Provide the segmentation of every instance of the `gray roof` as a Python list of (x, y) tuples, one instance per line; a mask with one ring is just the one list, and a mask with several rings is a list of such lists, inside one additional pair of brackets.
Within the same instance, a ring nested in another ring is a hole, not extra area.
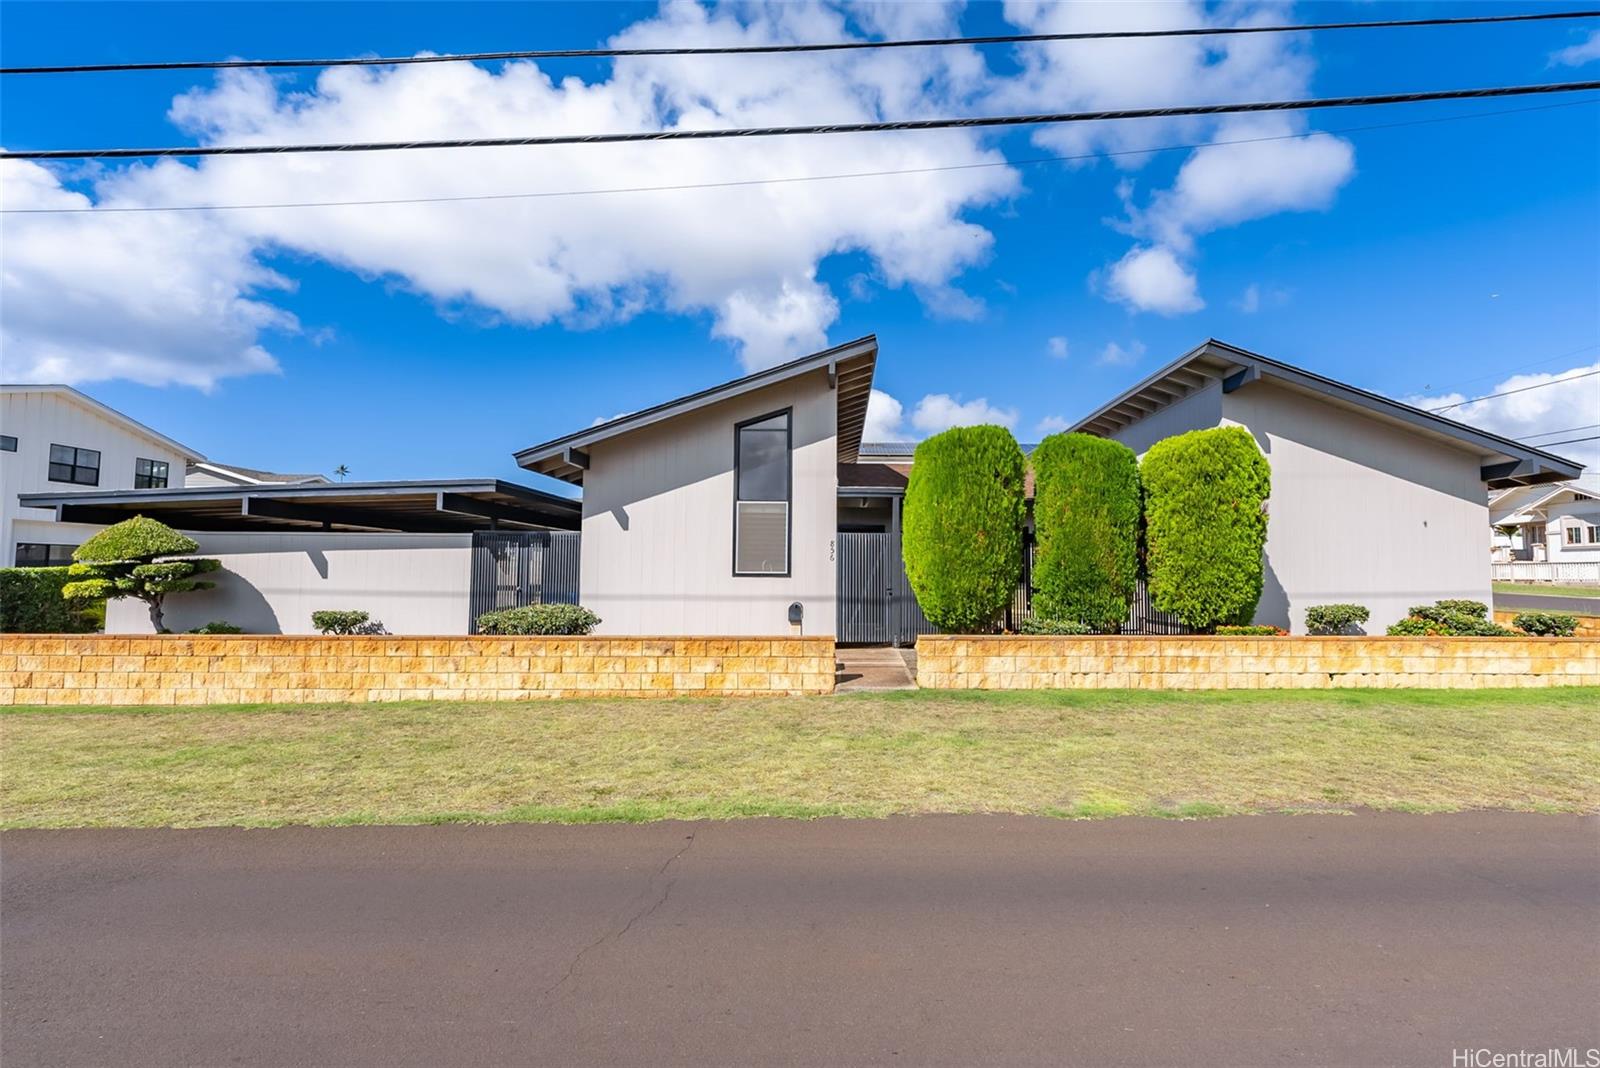
[(871, 389), (877, 351), (876, 336), (867, 336), (691, 394), (581, 430), (516, 452), (515, 461), (524, 468), (581, 485), (588, 460), (584, 451), (591, 445), (692, 411), (807, 374), (826, 370), (837, 393), (837, 438), (839, 462), (855, 461)]
[(330, 530), (425, 532), (465, 532), (492, 527), (578, 529), (581, 519), (581, 502), (497, 479), (453, 479), (149, 489), (27, 493), (17, 495), (22, 507), (54, 508), (58, 521), (109, 524), (138, 515), (158, 519), (178, 529), (203, 531)]
[(332, 481), (323, 475), (314, 473), (283, 473), (251, 468), (212, 460), (190, 461), (188, 466), (192, 468), (204, 466), (239, 475), (247, 479), (260, 483), (292, 483), (325, 482)]
[(1510, 439), (1210, 338), (1081, 420), (1073, 430), (1108, 436), (1197, 391), (1219, 381), (1225, 394), (1267, 378), (1287, 387), (1404, 427), (1409, 430), (1473, 450), (1483, 458), (1482, 478), (1492, 488), (1576, 479), (1582, 470), (1582, 464)]

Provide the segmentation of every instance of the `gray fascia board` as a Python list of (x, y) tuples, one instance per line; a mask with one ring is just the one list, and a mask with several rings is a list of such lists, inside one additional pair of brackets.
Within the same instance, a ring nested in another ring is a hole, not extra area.
[(519, 466), (531, 469), (537, 462), (561, 455), (568, 448), (584, 448), (596, 442), (629, 432), (815, 371), (825, 370), (829, 365), (877, 353), (876, 335), (867, 335), (859, 339), (681, 397), (514, 453), (513, 457)]

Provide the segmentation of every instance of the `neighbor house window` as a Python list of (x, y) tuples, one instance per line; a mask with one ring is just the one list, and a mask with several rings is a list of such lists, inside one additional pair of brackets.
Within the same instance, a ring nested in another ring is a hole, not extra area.
[(16, 452), (18, 448), (18, 440), (15, 436), (7, 435), (0, 435), (0, 451), (11, 452)]
[(1580, 545), (1582, 542), (1582, 528), (1578, 526), (1569, 526), (1564, 529), (1565, 539), (1566, 545)]
[(736, 431), (735, 454), (734, 575), (788, 575), (789, 571), (790, 513), (792, 493), (791, 464), (791, 411), (783, 411), (738, 424)]
[(1600, 526), (1592, 525), (1586, 526), (1588, 543), (1592, 545), (1600, 544)]
[(61, 544), (27, 543), (16, 543), (15, 567), (57, 567), (72, 564), (72, 553), (78, 546)]
[(136, 460), (135, 488), (164, 488), (168, 487), (169, 463), (162, 461), (140, 458)]
[(51, 444), (47, 477), (52, 481), (89, 485), (98, 485), (101, 455), (100, 451), (57, 444)]

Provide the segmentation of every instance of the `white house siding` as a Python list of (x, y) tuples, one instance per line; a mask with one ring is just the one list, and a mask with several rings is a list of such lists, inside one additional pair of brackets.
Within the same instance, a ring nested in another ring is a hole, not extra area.
[[(223, 570), (209, 577), (218, 583), (213, 590), (171, 596), (164, 607), (167, 628), (182, 632), (210, 621), (230, 622), (256, 634), (312, 634), (311, 612), (323, 609), (363, 609), (394, 634), (454, 635), (468, 632), (471, 534), (295, 533), (223, 533), (189, 532), (200, 544), (200, 554), (220, 559)], [(146, 607), (139, 601), (121, 600), (108, 605), (107, 633), (148, 633), (152, 630)]]
[[(803, 603), (805, 635), (832, 635), (835, 630), (836, 565), (833, 560), (837, 506), (836, 398), (822, 370), (598, 443), (591, 448), (583, 495), (581, 601), (603, 618), (598, 633), (680, 635), (771, 635), (792, 633), (786, 614), (791, 602)], [(791, 574), (787, 577), (733, 576), (734, 449), (736, 423), (793, 407), (793, 500), (791, 510)]]
[[(100, 528), (78, 524), (55, 524), (53, 509), (20, 509), (15, 498), (22, 493), (134, 489), (135, 461), (140, 458), (163, 461), (169, 464), (169, 486), (182, 487), (187, 456), (154, 439), (134, 432), (70, 398), (70, 394), (58, 391), (8, 390), (0, 394), (0, 433), (18, 438), (17, 452), (0, 452), (0, 566), (12, 566), (18, 541), (77, 545)], [(49, 451), (53, 443), (97, 450), (101, 453), (100, 479), (97, 487), (48, 480)]]
[(187, 488), (231, 488), (244, 485), (243, 481), (224, 478), (211, 472), (201, 471), (187, 473), (182, 483)]
[(1366, 605), (1373, 613), (1367, 631), (1377, 633), (1404, 616), (1408, 606), (1444, 598), (1490, 599), (1490, 563), (1483, 544), (1489, 514), (1480, 469), (1484, 458), (1400, 427), (1264, 381), (1223, 396), (1223, 423), (1241, 425), (1252, 433), (1272, 466), (1266, 586), (1255, 620), (1301, 631), (1307, 606), (1345, 601)]

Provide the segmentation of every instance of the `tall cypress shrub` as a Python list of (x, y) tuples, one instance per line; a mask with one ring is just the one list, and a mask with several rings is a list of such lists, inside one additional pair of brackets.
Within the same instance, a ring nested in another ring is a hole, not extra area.
[(922, 611), (934, 625), (946, 632), (981, 632), (991, 628), (1013, 596), (1021, 574), (1022, 541), (1025, 518), (1023, 453), (1008, 429), (996, 426), (957, 427), (923, 441), (916, 450), (904, 501), (902, 543), (907, 575)]
[(1032, 576), (1034, 613), (1042, 619), (1080, 623), (1097, 632), (1116, 632), (1127, 618), (1137, 585), (1141, 496), (1137, 458), (1131, 449), (1116, 441), (1080, 433), (1050, 435), (1033, 451), (1035, 550)]
[(1145, 497), (1148, 588), (1152, 604), (1158, 609), (1176, 614), (1184, 624), (1207, 632), (1219, 625), (1250, 622), (1263, 589), (1267, 516), (1263, 506), (1270, 493), (1270, 467), (1248, 431), (1241, 427), (1219, 427), (1189, 432), (1155, 443), (1145, 455), (1140, 468)]

